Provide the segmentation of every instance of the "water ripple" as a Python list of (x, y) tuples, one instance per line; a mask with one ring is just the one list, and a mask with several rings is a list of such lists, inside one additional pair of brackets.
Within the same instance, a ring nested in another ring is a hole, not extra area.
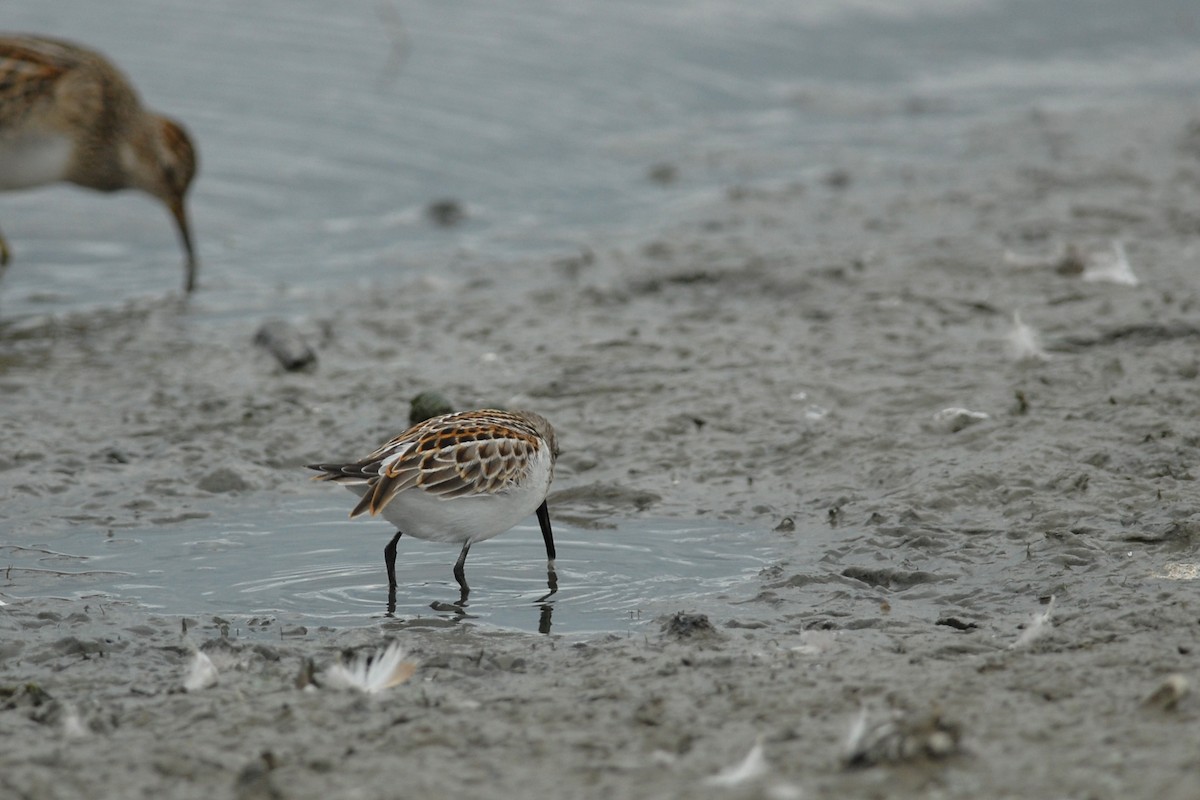
[[(392, 530), (379, 522), (346, 520), (344, 508), (323, 500), (290, 501), (286, 507), (234, 506), (204, 518), (180, 522), (141, 537), (139, 543), (114, 550), (79, 532), (64, 534), (61, 540), (6, 551), (14, 567), (11, 588), (15, 595), (105, 593), (112, 597), (136, 601), (161, 612), (192, 616), (273, 617), (294, 624), (340, 626), (366, 624), (385, 615), (387, 592), (382, 550)], [(659, 615), (679, 610), (710, 610), (735, 595), (753, 595), (750, 580), (775, 557), (773, 537), (763, 532), (718, 522), (641, 521), (601, 532), (556, 524), (558, 593), (540, 604), (547, 590), (544, 545), (534, 522), (473, 548), (466, 567), (472, 590), (466, 613), (433, 609), (459, 600), (452, 572), (457, 548), (405, 537), (398, 548), (396, 614), (401, 620), (464, 619), (505, 629), (536, 630), (550, 624), (555, 633), (585, 633), (629, 630)], [(45, 571), (46, 558), (72, 561), (72, 572)], [(120, 571), (94, 570), (100, 564)]]

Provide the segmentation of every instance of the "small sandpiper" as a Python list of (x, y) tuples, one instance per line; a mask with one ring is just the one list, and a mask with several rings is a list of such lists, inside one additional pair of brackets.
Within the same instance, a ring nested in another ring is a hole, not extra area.
[(399, 528), (384, 550), (389, 586), (389, 611), (394, 611), (396, 586), (395, 567), (397, 542), (403, 533), (425, 540), (463, 543), (453, 572), (461, 590), (459, 605), (465, 605), (469, 591), (463, 568), (471, 544), (500, 535), (536, 511), (546, 547), (549, 595), (557, 590), (555, 550), (546, 500), (558, 451), (555, 430), (545, 418), (532, 412), (489, 410), (450, 413), (429, 419), (408, 429), (359, 461), (308, 465), (322, 474), (314, 479), (339, 482), (362, 497), (349, 516), (380, 514)]
[[(0, 190), (22, 189), (63, 181), (106, 192), (130, 188), (142, 190), (162, 201), (174, 217), (185, 254), (185, 292), (195, 289), (197, 267), (184, 200), (196, 170), (196, 154), (190, 139), (180, 124), (143, 108), (136, 91), (125, 76), (101, 54), (76, 44), (41, 36), (0, 34)], [(10, 255), (7, 243), (0, 233), (0, 266), (7, 264)]]

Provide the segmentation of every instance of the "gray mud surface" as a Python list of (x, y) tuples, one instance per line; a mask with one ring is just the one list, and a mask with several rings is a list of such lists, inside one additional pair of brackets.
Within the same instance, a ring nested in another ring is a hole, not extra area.
[[(1041, 110), (982, 123), (957, 149), (930, 163), (840, 164), (823, 183), (732, 187), (693, 220), (652, 240), (449, 278), (433, 266), (425, 278), (332, 296), (296, 324), (318, 350), (316, 369), (287, 374), (251, 342), (257, 325), (213, 327), (171, 300), (94, 313), (8, 321), (1, 334), (0, 486), (8, 541), (27, 542), (69, 524), (106, 532), (169, 525), (225, 493), (298, 493), (307, 461), (363, 451), (404, 425), (411, 396), (435, 388), (461, 406), (530, 406), (555, 421), (564, 447), (550, 504), (553, 517), (595, 528), (644, 516), (754, 521), (783, 544), (820, 524), (833, 543), (819, 560), (783, 559), (762, 574), (759, 594), (730, 619), (667, 619), (638, 635), (579, 640), (388, 620), (366, 629), (293, 631), (251, 639), (199, 618), (188, 635), (221, 669), (215, 687), (182, 692), (190, 652), (179, 621), (120, 604), (16, 599), (20, 574), (0, 578), (0, 796), (27, 798), (717, 797), (1196, 798), (1200, 781), (1196, 742), (1200, 702), (1178, 688), (1195, 681), (1198, 641), (1196, 464), (1200, 315), (1200, 125), (1174, 102), (1149, 100), (1136, 107)], [(376, 695), (295, 686), (307, 658), (321, 671), (348, 650), (378, 646), (393, 637), (421, 664), (409, 682)], [(1086, 280), (1057, 247), (1106, 253), (1120, 239), (1140, 285)], [(729, 786), (707, 782), (761, 743), (765, 771)], [(1018, 358), (1011, 349), (1015, 313), (1040, 336), (1045, 358)], [(955, 406), (988, 416), (972, 424), (934, 419)], [(1167, 681), (1177, 696), (1150, 698)]]

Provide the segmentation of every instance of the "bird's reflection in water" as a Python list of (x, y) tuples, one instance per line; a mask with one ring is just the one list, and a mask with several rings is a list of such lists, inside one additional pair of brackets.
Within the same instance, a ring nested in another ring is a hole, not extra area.
[(549, 634), (551, 630), (553, 606), (553, 603), (548, 602), (544, 602), (539, 605), (540, 611), (538, 629), (539, 634)]
[[(553, 576), (548, 586), (551, 591), (534, 601), (539, 613), (537, 629), (540, 634), (549, 634), (552, 626), (552, 617), (554, 605), (553, 601), (549, 599), (557, 592), (557, 581)], [(478, 619), (479, 617), (468, 612), (468, 601), (465, 591), (457, 603), (450, 603), (442, 601), (432, 601), (429, 606), (433, 611), (454, 615), (445, 619), (454, 623), (467, 619)], [(396, 592), (394, 587), (389, 590), (386, 618), (396, 618)]]

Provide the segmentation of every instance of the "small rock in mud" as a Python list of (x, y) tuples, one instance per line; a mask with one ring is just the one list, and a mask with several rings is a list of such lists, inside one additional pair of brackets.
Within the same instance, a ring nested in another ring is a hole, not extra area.
[(929, 428), (934, 431), (945, 433), (956, 433), (968, 427), (990, 419), (990, 415), (984, 412), (978, 412), (958, 407), (948, 407), (937, 412), (933, 415)]
[(237, 775), (234, 786), (235, 796), (239, 800), (274, 800), (287, 796), (275, 782), (271, 774), (278, 765), (276, 757), (269, 751), (264, 751), (259, 758), (250, 762)]
[(428, 419), (454, 412), (454, 407), (446, 397), (435, 391), (426, 391), (418, 394), (410, 400), (410, 410), (409, 421), (410, 425), (415, 425)]
[(660, 163), (654, 165), (647, 170), (647, 177), (653, 182), (664, 186), (674, 183), (679, 178), (679, 170), (675, 165), (668, 163)]
[(719, 634), (706, 615), (702, 614), (689, 614), (685, 612), (678, 612), (664, 620), (661, 627), (662, 631), (665, 636), (679, 640), (700, 640), (720, 637)]
[(1142, 703), (1144, 708), (1166, 711), (1174, 711), (1182, 699), (1189, 693), (1190, 687), (1188, 680), (1182, 674), (1174, 673), (1167, 676), (1161, 683), (1156, 690), (1149, 695)]
[(950, 616), (937, 619), (935, 624), (938, 625), (950, 627), (956, 630), (963, 631), (975, 630), (979, 627), (977, 623), (961, 620), (959, 617)]
[(290, 323), (284, 320), (274, 319), (264, 323), (255, 334), (254, 342), (269, 351), (286, 371), (299, 371), (315, 365), (317, 358), (315, 351), (311, 348), (297, 329)]
[(212, 471), (200, 479), (197, 485), (201, 490), (216, 494), (244, 491), (253, 488), (244, 478), (232, 469), (227, 467), (222, 467)]
[(10, 686), (0, 686), (0, 710), (8, 710), (27, 707), (32, 708), (37, 708), (53, 699), (51, 695), (34, 682), (28, 682), (23, 684)]
[(427, 206), (426, 213), (433, 222), (442, 227), (451, 227), (460, 223), (466, 218), (465, 210), (461, 203), (452, 199), (444, 199), (432, 202)]
[(825, 175), (823, 182), (826, 186), (836, 189), (843, 189), (848, 188), (852, 181), (850, 173), (844, 169), (834, 169)]

